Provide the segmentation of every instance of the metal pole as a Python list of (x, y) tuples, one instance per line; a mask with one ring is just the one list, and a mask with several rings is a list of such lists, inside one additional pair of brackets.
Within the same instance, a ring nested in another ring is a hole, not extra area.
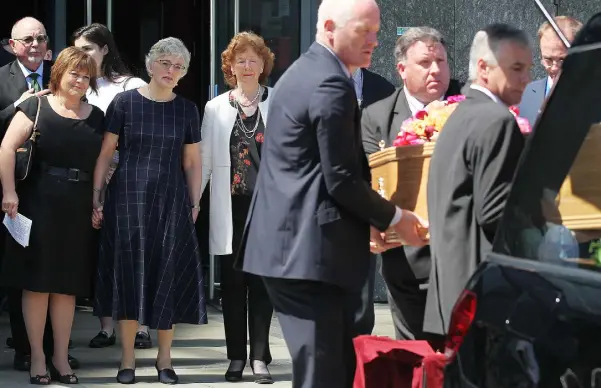
[(113, 15), (112, 0), (107, 0), (107, 28), (110, 30), (112, 30), (112, 19)]
[(240, 7), (239, 0), (234, 0), (234, 34), (237, 34), (240, 30)]
[(86, 23), (87, 25), (92, 24), (92, 0), (86, 0)]
[(571, 45), (567, 39), (553, 19), (553, 18), (548, 12), (543, 5), (540, 0), (534, 0), (537, 5), (541, 11), (560, 39), (564, 44), (566, 48), (570, 48), (572, 46)]
[(209, 100), (215, 97), (216, 93), (215, 89), (216, 85), (216, 38), (216, 4), (217, 0), (210, 0), (210, 79)]

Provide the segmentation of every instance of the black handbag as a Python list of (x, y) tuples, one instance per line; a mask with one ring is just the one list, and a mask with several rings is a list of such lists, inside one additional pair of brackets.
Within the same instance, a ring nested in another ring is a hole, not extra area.
[(34, 123), (32, 129), (31, 137), (25, 141), (23, 145), (16, 150), (15, 157), (15, 180), (25, 180), (29, 174), (32, 166), (35, 149), (35, 144), (36, 140), (39, 135), (38, 127), (38, 121), (41, 103), (40, 97), (35, 96), (38, 100), (38, 105)]

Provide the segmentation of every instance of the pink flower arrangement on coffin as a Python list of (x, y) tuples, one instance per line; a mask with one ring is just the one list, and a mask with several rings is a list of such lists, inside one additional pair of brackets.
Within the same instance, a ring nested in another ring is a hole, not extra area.
[(464, 95), (449, 96), (446, 101), (435, 101), (429, 104), (422, 110), (416, 112), (415, 116), (404, 121), (397, 137), (393, 143), (395, 147), (410, 145), (417, 145), (436, 140), (440, 131), (453, 111), (456, 109), (458, 103), (465, 99)]
[[(429, 104), (422, 110), (416, 112), (415, 116), (408, 119), (403, 122), (399, 133), (392, 145), (396, 147), (411, 145), (418, 145), (430, 142), (435, 141), (447, 120), (456, 108), (459, 102), (465, 99), (464, 95), (449, 96), (446, 101), (435, 101)], [(509, 109), (516, 119), (522, 133), (527, 134), (531, 133), (532, 129), (529, 121), (525, 118), (519, 116), (519, 108), (512, 105)]]

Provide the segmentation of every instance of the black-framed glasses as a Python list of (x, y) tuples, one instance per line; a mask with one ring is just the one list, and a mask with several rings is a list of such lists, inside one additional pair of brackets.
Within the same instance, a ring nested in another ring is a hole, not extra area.
[(47, 43), (49, 39), (47, 35), (40, 34), (42, 35), (38, 35), (35, 37), (31, 36), (27, 36), (20, 38), (15, 38), (14, 40), (22, 43), (26, 45), (31, 45), (35, 40), (39, 44)]

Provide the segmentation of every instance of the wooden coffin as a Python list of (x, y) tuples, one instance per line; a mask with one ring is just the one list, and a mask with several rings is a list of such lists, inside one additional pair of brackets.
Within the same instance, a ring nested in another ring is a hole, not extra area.
[[(372, 187), (381, 195), (404, 209), (412, 210), (423, 218), (427, 218), (427, 182), (430, 160), (435, 143), (427, 143), (423, 145), (396, 147), (391, 147), (373, 154), (369, 157), (372, 179)], [(586, 230), (601, 229), (601, 123), (592, 127), (561, 189), (556, 201), (559, 209), (559, 216), (549, 221), (561, 224), (572, 230)]]

